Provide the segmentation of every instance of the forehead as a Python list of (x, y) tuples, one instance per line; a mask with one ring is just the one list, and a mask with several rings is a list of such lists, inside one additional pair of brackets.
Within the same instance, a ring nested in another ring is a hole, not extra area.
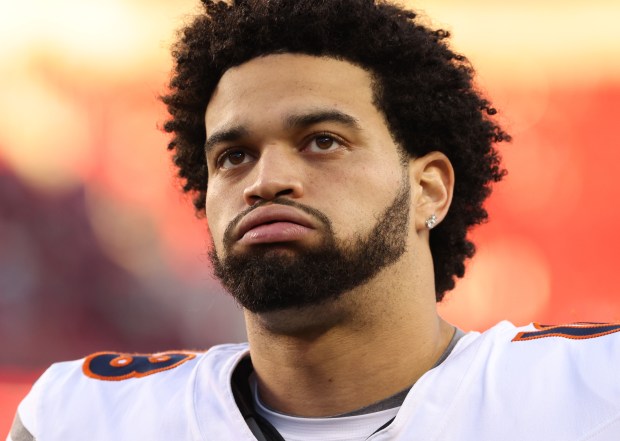
[(295, 112), (301, 109), (324, 108), (331, 108), (349, 113), (360, 113), (359, 117), (363, 118), (363, 112), (376, 112), (373, 104), (372, 78), (369, 72), (349, 62), (328, 57), (320, 57), (297, 54), (275, 54), (253, 59), (224, 73), (209, 101), (205, 117), (208, 132), (222, 125), (233, 124), (256, 117), (258, 110), (273, 115)]

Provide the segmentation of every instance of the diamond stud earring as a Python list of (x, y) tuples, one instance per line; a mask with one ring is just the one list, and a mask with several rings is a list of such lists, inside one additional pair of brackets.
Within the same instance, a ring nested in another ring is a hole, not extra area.
[(434, 214), (432, 214), (425, 222), (426, 227), (430, 230), (431, 229), (436, 225), (437, 221), (437, 216)]

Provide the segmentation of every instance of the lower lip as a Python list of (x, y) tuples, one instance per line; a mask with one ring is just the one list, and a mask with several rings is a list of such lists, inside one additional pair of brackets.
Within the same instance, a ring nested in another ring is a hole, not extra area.
[(299, 240), (312, 231), (312, 229), (295, 223), (285, 222), (277, 222), (273, 223), (260, 225), (248, 231), (240, 238), (238, 242), (244, 244), (259, 244), (268, 243), (289, 242)]

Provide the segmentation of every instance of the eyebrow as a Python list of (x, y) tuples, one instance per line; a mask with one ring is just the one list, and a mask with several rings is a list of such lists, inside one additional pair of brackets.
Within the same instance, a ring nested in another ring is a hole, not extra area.
[[(285, 118), (284, 123), (285, 128), (290, 129), (296, 129), (305, 127), (324, 122), (334, 122), (342, 124), (358, 131), (362, 130), (358, 120), (352, 116), (337, 110), (319, 110), (305, 113), (289, 115)], [(206, 154), (217, 144), (223, 142), (234, 142), (250, 135), (250, 131), (243, 125), (237, 125), (214, 132), (206, 141), (204, 146)]]
[(336, 122), (350, 127), (356, 130), (361, 130), (361, 127), (357, 119), (350, 115), (336, 110), (327, 110), (323, 111), (319, 110), (320, 111), (312, 111), (307, 113), (287, 116), (285, 120), (285, 128), (300, 128), (324, 122)]
[(217, 144), (223, 142), (230, 142), (237, 141), (240, 139), (249, 135), (249, 131), (245, 127), (241, 126), (232, 126), (234, 127), (227, 128), (217, 131), (213, 134), (206, 140), (204, 148), (207, 155), (211, 149)]

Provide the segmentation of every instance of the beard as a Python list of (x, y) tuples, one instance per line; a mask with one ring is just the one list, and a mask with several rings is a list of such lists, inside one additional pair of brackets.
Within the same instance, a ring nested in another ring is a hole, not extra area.
[[(255, 313), (260, 313), (318, 305), (336, 299), (373, 278), (379, 271), (397, 261), (405, 251), (408, 233), (410, 204), (410, 186), (407, 173), (405, 173), (396, 197), (378, 218), (375, 225), (366, 237), (359, 236), (348, 241), (337, 241), (331, 223), (325, 214), (315, 209), (286, 198), (278, 198), (255, 205), (234, 219), (226, 230), (223, 243), (227, 255), (221, 260), (213, 246), (209, 254), (215, 275), (226, 289), (241, 306)], [(250, 211), (268, 203), (293, 206), (316, 218), (324, 227), (324, 238), (318, 246), (297, 250), (294, 255), (271, 252), (270, 244), (253, 246), (251, 251), (235, 254), (230, 252), (233, 244), (232, 231), (241, 218)]]

